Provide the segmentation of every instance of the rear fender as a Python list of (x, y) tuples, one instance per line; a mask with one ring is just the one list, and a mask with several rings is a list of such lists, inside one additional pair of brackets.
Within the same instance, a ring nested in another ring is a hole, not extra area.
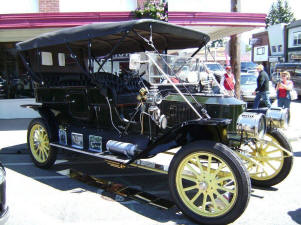
[(47, 123), (49, 127), (52, 134), (51, 136), (55, 139), (52, 141), (56, 140), (58, 135), (56, 135), (58, 132), (58, 123), (56, 119), (54, 114), (49, 108), (42, 105), (36, 104), (30, 104), (26, 105), (21, 105), (21, 107), (28, 108), (30, 108), (38, 112), (41, 116)]

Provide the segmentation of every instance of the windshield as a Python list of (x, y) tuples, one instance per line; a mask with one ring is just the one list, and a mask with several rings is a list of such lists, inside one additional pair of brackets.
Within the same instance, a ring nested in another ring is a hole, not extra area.
[(206, 64), (206, 66), (207, 66), (209, 70), (214, 71), (219, 71), (223, 70), (222, 66), (218, 64)]
[(200, 64), (199, 60), (195, 58), (187, 57), (172, 55), (161, 55), (162, 57), (156, 54), (152, 53), (147, 53), (147, 57), (149, 57), (148, 64), (148, 69), (147, 73), (145, 77), (148, 82), (152, 84), (159, 85), (163, 85), (170, 84), (169, 82), (163, 74), (162, 71), (167, 75), (174, 84), (198, 84), (200, 78), (200, 74), (199, 70)]
[(244, 69), (256, 69), (257, 64), (252, 62), (241, 62), (241, 68)]
[(245, 75), (241, 76), (241, 84), (244, 85), (252, 85), (257, 83), (257, 77), (253, 75)]

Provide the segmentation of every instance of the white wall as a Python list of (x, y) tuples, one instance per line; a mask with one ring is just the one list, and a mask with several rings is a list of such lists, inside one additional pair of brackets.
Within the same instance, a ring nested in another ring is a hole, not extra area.
[(66, 0), (60, 0), (59, 6), (60, 8), (60, 12), (98, 12), (123, 11), (132, 11), (136, 9), (137, 7), (137, 0), (86, 0), (82, 1)]
[(198, 12), (229, 12), (230, 10), (230, 0), (209, 0), (211, 1), (205, 0), (184, 0), (186, 1), (180, 0), (169, 0), (168, 3), (168, 9), (171, 13), (171, 11), (175, 11)]
[(293, 43), (294, 38), (293, 35), (294, 32), (301, 32), (301, 27), (295, 27), (297, 28), (293, 28), (289, 29), (288, 36), (288, 48), (299, 47), (301, 46), (294, 46)]
[(0, 102), (0, 119), (6, 119), (25, 118), (33, 118), (40, 117), (40, 116), (37, 112), (32, 109), (31, 109), (20, 107), (20, 105), (27, 104), (35, 104), (35, 99), (1, 99)]
[[(271, 55), (274, 56), (284, 55), (284, 32), (285, 24), (278, 24), (276, 25), (271, 26), (267, 29), (268, 31), (269, 41), (270, 43)], [(276, 52), (273, 52), (272, 50), (272, 46), (276, 46)], [(282, 51), (278, 51), (278, 46), (281, 45), (282, 47)]]
[(39, 11), (39, 0), (2, 0), (1, 3), (0, 10), (0, 14), (4, 14), (23, 13), (38, 13)]

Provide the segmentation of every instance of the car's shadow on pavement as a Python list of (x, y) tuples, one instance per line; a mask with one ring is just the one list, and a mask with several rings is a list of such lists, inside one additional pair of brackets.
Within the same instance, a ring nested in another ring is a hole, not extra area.
[(301, 157), (301, 151), (297, 152), (294, 152), (294, 157)]
[(70, 171), (75, 170), (79, 172), (103, 179), (110, 183), (120, 184), (126, 187), (133, 187), (162, 199), (172, 202), (168, 189), (168, 180), (167, 175), (152, 172), (136, 168), (120, 169), (109, 166), (104, 161), (80, 154), (68, 152), (59, 152), (57, 161), (55, 165), (48, 169), (42, 169), (35, 166), (32, 162), (26, 149), (16, 150), (21, 146), (12, 146), (0, 152), (1, 161), (4, 162), (5, 167), (14, 171), (58, 190), (70, 192), (74, 194), (78, 194), (89, 191), (99, 194), (100, 198), (109, 201), (114, 201), (135, 212), (159, 223), (164, 223), (172, 221), (176, 224), (195, 224), (182, 214), (176, 206), (165, 209), (149, 204), (144, 201), (137, 201), (130, 197), (124, 197), (111, 190), (102, 189), (88, 182), (84, 182), (71, 178)]
[(252, 185), (252, 189), (262, 190), (267, 191), (278, 191), (278, 189), (274, 187), (263, 187)]
[(5, 131), (22, 130), (26, 130), (29, 124), (32, 119), (30, 118), (27, 118), (23, 119), (0, 119), (0, 125), (1, 123), (0, 130), (1, 131)]
[(298, 209), (294, 211), (289, 211), (288, 214), (296, 223), (301, 224), (301, 208)]

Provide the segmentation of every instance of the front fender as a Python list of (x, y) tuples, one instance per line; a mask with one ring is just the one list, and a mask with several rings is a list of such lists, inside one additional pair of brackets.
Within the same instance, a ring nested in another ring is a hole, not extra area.
[(192, 142), (199, 140), (208, 140), (222, 143), (227, 144), (227, 126), (231, 123), (231, 119), (209, 119), (205, 120), (194, 120), (182, 123), (178, 126), (172, 128), (167, 131), (165, 135), (164, 135), (155, 142), (149, 146), (149, 148), (144, 152), (144, 156), (151, 156), (168, 150), (169, 149), (185, 145)]

